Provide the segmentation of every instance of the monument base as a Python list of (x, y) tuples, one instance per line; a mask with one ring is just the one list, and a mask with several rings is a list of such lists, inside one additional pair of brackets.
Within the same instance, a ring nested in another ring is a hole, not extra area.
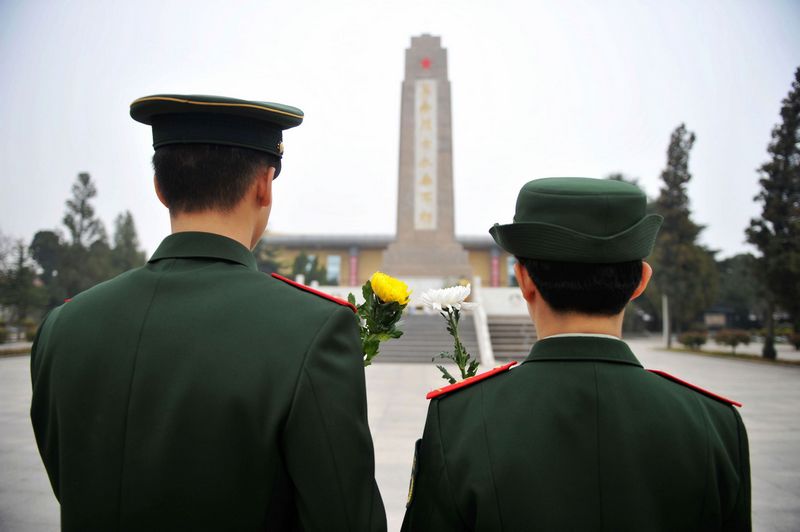
[(397, 277), (407, 277), (468, 279), (472, 279), (472, 269), (469, 262), (467, 253), (460, 244), (456, 243), (420, 245), (419, 243), (412, 243), (394, 242), (383, 252), (382, 270), (390, 275)]

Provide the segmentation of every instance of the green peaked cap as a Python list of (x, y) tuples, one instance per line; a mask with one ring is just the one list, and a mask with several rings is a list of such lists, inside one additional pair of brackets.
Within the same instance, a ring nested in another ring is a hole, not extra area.
[(612, 263), (643, 259), (651, 253), (663, 218), (655, 214), (646, 215), (647, 199), (643, 191), (634, 185), (620, 181), (575, 177), (540, 178), (526, 183), (521, 189), (517, 199), (514, 223), (505, 225), (495, 224), (489, 232), (500, 247), (515, 256), (543, 260), (585, 263)]
[[(219, 96), (196, 95), (158, 94), (139, 98), (130, 104), (130, 115), (134, 120), (152, 126), (153, 144), (154, 149), (171, 144), (190, 144), (195, 143), (216, 144), (247, 148), (268, 153), (280, 159), (283, 154), (282, 131), (300, 125), (305, 115), (300, 109), (286, 105), (269, 102), (243, 100)], [(280, 170), (279, 165), (276, 169), (276, 177)]]

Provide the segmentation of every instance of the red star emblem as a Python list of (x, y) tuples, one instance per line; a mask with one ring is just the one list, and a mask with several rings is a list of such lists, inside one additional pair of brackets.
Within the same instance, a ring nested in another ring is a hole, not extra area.
[(431, 58), (425, 57), (421, 60), (421, 65), (423, 69), (427, 70), (430, 69), (432, 63), (430, 59)]

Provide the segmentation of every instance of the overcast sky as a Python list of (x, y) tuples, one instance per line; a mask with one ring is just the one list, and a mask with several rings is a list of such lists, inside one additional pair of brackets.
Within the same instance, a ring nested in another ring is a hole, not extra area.
[(683, 121), (698, 136), (689, 164), (694, 177), (689, 188), (695, 220), (707, 226), (701, 240), (725, 256), (747, 250), (742, 230), (761, 209), (752, 199), (758, 190), (756, 168), (767, 159), (766, 147), (800, 59), (800, 1), (519, 1), (290, 1), (272, 2), (140, 1), (133, 2), (0, 0), (0, 232), (28, 241), (37, 230), (59, 228), (71, 186), (80, 171), (89, 171), (98, 186), (97, 211), (110, 230), (117, 213), (132, 210), (144, 248), (151, 253), (169, 230), (168, 215), (152, 193), (151, 131), (128, 117), (128, 106), (136, 97), (156, 93), (216, 94), (292, 104), (306, 111), (305, 124), (285, 133), (284, 170), (277, 182), (270, 230), (283, 233), (393, 233), (395, 229), (400, 102), (404, 52), (414, 34), (438, 34), (448, 50), (453, 107), (456, 232), (462, 235), (483, 235), (494, 222), (510, 222), (518, 188), (530, 179), (548, 176), (602, 176), (619, 171), (638, 178), (650, 196), (657, 194), (670, 132)]

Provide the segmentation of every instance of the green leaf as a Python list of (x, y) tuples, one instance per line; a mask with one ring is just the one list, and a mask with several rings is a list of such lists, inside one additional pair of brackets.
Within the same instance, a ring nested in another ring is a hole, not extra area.
[(466, 374), (467, 377), (471, 377), (476, 375), (479, 364), (480, 363), (476, 360), (472, 360), (469, 365)]
[(371, 299), (374, 294), (373, 290), (371, 286), (371, 282), (368, 280), (362, 287), (362, 294), (365, 300), (365, 302), (371, 302)]
[(364, 340), (363, 346), (365, 354), (373, 356), (378, 352), (380, 341), (379, 339), (371, 335)]
[(347, 299), (348, 302), (354, 306), (356, 306), (356, 301), (355, 296), (351, 293), (349, 293)]
[(457, 382), (455, 378), (448, 372), (448, 370), (441, 365), (439, 365), (435, 366), (439, 369), (442, 374), (442, 378), (446, 380), (451, 384), (455, 384)]

